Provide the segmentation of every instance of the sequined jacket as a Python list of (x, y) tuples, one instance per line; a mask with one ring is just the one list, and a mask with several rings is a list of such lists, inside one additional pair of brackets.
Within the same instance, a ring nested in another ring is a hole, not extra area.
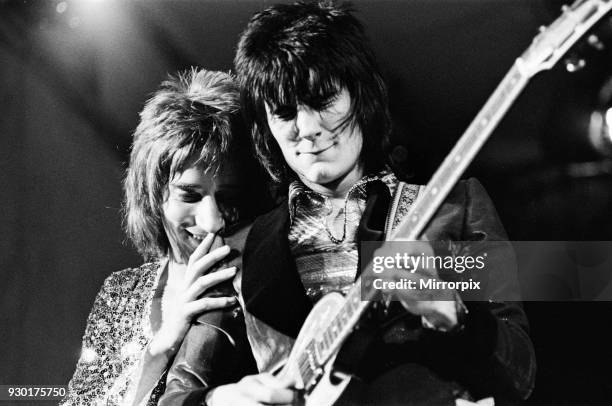
[[(88, 318), (82, 342), (82, 348), (75, 372), (69, 383), (66, 397), (59, 404), (63, 406), (84, 405), (90, 406), (99, 405), (124, 405), (124, 399), (130, 396), (129, 390), (135, 386), (133, 381), (143, 354), (152, 337), (150, 318), (151, 303), (164, 265), (164, 261), (144, 264), (137, 268), (130, 268), (113, 273), (105, 281), (96, 298)], [(149, 404), (155, 405), (164, 388), (164, 382), (162, 378), (150, 397)]]

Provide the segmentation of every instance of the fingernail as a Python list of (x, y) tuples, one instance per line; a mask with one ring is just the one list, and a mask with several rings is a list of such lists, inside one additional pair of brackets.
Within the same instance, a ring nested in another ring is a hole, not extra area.
[(218, 248), (220, 255), (226, 254), (230, 252), (230, 247), (228, 245), (224, 245), (224, 246)]

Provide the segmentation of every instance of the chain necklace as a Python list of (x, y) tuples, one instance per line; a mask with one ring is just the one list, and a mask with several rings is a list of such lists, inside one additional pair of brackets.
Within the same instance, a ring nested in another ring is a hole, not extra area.
[[(345, 241), (346, 235), (347, 219), (347, 215), (348, 193), (344, 200), (344, 208), (342, 209), (344, 218), (343, 219), (342, 237), (336, 238), (333, 234), (329, 224), (329, 217), (336, 217), (334, 214), (334, 208), (333, 204), (330, 199), (325, 199), (328, 209), (330, 213), (325, 217), (325, 230), (330, 240), (335, 244), (340, 244)], [(334, 218), (332, 218), (332, 228), (333, 226)]]

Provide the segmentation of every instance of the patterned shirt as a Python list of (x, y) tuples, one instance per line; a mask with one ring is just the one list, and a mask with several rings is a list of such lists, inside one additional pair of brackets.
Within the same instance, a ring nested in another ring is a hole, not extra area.
[(384, 171), (376, 175), (369, 175), (364, 177), (351, 187), (345, 198), (342, 207), (336, 211), (329, 198), (311, 190), (298, 180), (291, 182), (288, 199), (291, 223), (288, 237), (291, 252), (296, 262), (297, 269), (308, 296), (315, 302), (322, 296), (331, 291), (347, 292), (356, 277), (358, 262), (358, 246), (357, 235), (359, 223), (366, 206), (366, 184), (376, 180), (384, 181), (392, 196), (399, 182), (391, 171)]

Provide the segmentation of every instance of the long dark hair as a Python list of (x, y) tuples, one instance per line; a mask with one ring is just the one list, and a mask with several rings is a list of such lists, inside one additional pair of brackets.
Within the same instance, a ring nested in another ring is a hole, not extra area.
[(266, 118), (265, 103), (275, 106), (295, 106), (301, 103), (317, 110), (346, 87), (351, 97), (351, 107), (347, 122), (360, 127), (364, 138), (361, 159), (367, 174), (383, 169), (385, 163), (384, 154), (391, 128), (386, 87), (361, 23), (353, 16), (349, 7), (327, 1), (276, 5), (254, 15), (240, 38), (234, 62), (235, 69), (240, 86), (242, 107), (246, 123), (251, 129), (251, 133), (259, 160), (275, 181), (285, 182), (292, 174), (270, 132)]

